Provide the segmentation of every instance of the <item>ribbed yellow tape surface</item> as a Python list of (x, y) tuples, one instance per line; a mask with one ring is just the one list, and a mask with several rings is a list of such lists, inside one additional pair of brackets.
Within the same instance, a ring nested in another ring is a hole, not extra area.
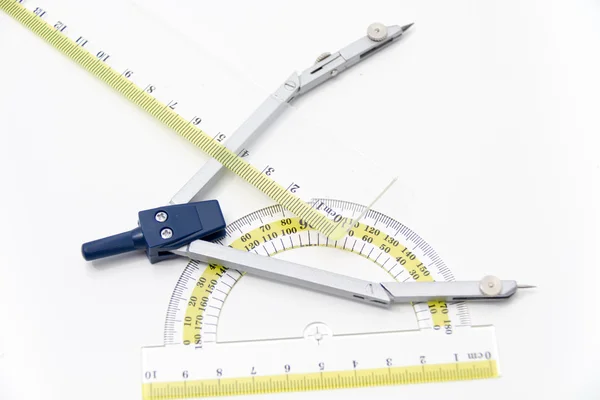
[(297, 216), (302, 218), (316, 229), (334, 240), (344, 235), (345, 231), (332, 221), (267, 176), (185, 119), (166, 105), (158, 101), (151, 95), (131, 82), (128, 78), (114, 70), (109, 66), (39, 17), (14, 0), (0, 0), (0, 8), (9, 15), (57, 49), (151, 115), (188, 140), (231, 171), (245, 180), (275, 201)]

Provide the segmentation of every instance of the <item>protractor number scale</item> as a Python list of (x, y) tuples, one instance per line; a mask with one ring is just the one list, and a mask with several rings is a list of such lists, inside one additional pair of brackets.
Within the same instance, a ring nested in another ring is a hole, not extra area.
[[(315, 231), (307, 222), (291, 215), (277, 204), (254, 212), (229, 224), (226, 230), (227, 236), (218, 242), (223, 245), (268, 256), (310, 247), (323, 247), (353, 254), (371, 261), (374, 268), (382, 269), (390, 278), (400, 282), (415, 281), (454, 281), (452, 273), (430, 245), (409, 228), (387, 216), (374, 210), (367, 211), (361, 222), (353, 223), (346, 236), (336, 241), (331, 240)], [(192, 260), (182, 274), (174, 290), (168, 309), (165, 328), (165, 344), (181, 344), (198, 346), (215, 341), (220, 312), (231, 290), (243, 276), (238, 271), (225, 269), (217, 265), (205, 265)], [(441, 301), (412, 303), (419, 329), (433, 329), (441, 334), (452, 335), (454, 326), (471, 324), (467, 306), (464, 302), (448, 303)], [(345, 201), (328, 199), (314, 199), (314, 203), (321, 204), (330, 212), (343, 216), (343, 225), (350, 223), (356, 215), (362, 214), (365, 210), (364, 206)]]

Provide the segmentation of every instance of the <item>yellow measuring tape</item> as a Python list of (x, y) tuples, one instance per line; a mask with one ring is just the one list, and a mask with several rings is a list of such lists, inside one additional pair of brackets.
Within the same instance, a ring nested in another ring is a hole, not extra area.
[(23, 7), (18, 0), (0, 0), (0, 8), (9, 15), (101, 80), (158, 120), (191, 142), (207, 154), (214, 158), (224, 166), (297, 216), (302, 218), (323, 234), (335, 240), (345, 235), (345, 230), (341, 229), (339, 224), (329, 219), (244, 160), (236, 154), (218, 142), (174, 111), (137, 86), (125, 76), (114, 70), (100, 59), (91, 54), (72, 40), (32, 12)]

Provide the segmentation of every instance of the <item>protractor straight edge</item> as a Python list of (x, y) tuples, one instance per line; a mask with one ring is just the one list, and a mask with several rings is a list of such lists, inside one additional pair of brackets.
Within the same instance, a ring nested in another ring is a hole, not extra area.
[(291, 212), (307, 221), (319, 231), (332, 238), (340, 237), (345, 233), (340, 227), (339, 221), (334, 221), (318, 211), (264, 173), (247, 162), (195, 125), (194, 121), (186, 119), (166, 104), (159, 101), (149, 92), (133, 83), (126, 71), (122, 73), (116, 71), (108, 64), (108, 57), (90, 53), (83, 45), (72, 39), (70, 33), (61, 25), (52, 25), (44, 20), (47, 12), (39, 7), (30, 10), (25, 7), (21, 0), (0, 0), (0, 9), (92, 74), (156, 119), (186, 139), (234, 173)]
[[(472, 327), (466, 303), (429, 302), (413, 304), (417, 330), (380, 333), (361, 327), (363, 334), (348, 334), (330, 331), (325, 321), (307, 325), (305, 329), (292, 335), (275, 335), (266, 339), (223, 343), (223, 332), (219, 333), (220, 321), (228, 297), (243, 275), (236, 271), (191, 261), (180, 276), (168, 306), (165, 326), (164, 347), (144, 349), (144, 398), (153, 399), (159, 393), (168, 398), (297, 391), (490, 378), (499, 376), (498, 358), (493, 327)], [(313, 247), (335, 249), (352, 257), (359, 256), (378, 266), (379, 271), (398, 281), (452, 281), (454, 277), (437, 253), (421, 237), (404, 225), (386, 215), (369, 209), (359, 223), (354, 223), (346, 236), (334, 242), (313, 229), (301, 219), (293, 216), (278, 204), (254, 211), (227, 226), (227, 236), (219, 242), (223, 245), (271, 256)], [(377, 359), (356, 351), (346, 351), (344, 345), (353, 341), (353, 346), (373, 350), (373, 341), (389, 340), (390, 349), (403, 348), (405, 342), (416, 344), (411, 348), (418, 353), (403, 352), (393, 356), (386, 345)], [(365, 211), (365, 206), (341, 200), (314, 199), (348, 220)], [(183, 369), (185, 362), (169, 349), (197, 350), (195, 368)], [(339, 340), (340, 344), (331, 345), (331, 355), (322, 346), (312, 349), (315, 333), (321, 343), (328, 343), (328, 339)], [(168, 397), (182, 388), (183, 384), (191, 391), (179, 397)], [(262, 362), (252, 351), (268, 354), (272, 362)], [(302, 358), (293, 351), (302, 346), (311, 357)], [(319, 369), (324, 362), (315, 360), (329, 354), (328, 369)], [(225, 375), (223, 367), (216, 364), (233, 356), (226, 366), (230, 374)], [(149, 350), (165, 363), (149, 362)], [(399, 362), (391, 365), (377, 363), (394, 358)], [(470, 331), (477, 338), (469, 340)], [(237, 371), (234, 365), (245, 366)], [(295, 365), (293, 377), (291, 359)], [(273, 358), (278, 353), (283, 359)], [(257, 365), (244, 365), (248, 361)], [(221, 376), (214, 376), (219, 369)]]
[[(451, 335), (440, 336), (432, 330), (427, 330), (318, 338), (312, 337), (284, 340), (229, 343), (207, 345), (201, 349), (185, 346), (168, 346), (144, 348), (142, 354), (142, 391), (144, 400), (196, 398), (204, 397), (352, 388), (495, 378), (499, 375), (494, 327), (460, 327)], [(371, 345), (376, 340), (377, 346)]]

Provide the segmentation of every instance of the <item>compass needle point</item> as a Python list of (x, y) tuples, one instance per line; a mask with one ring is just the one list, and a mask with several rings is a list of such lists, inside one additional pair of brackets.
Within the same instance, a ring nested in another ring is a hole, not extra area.
[(518, 289), (528, 289), (537, 288), (537, 286), (535, 285), (519, 284), (517, 286)]
[(412, 23), (402, 26), (402, 32), (404, 32), (411, 28), (414, 24), (415, 23)]

